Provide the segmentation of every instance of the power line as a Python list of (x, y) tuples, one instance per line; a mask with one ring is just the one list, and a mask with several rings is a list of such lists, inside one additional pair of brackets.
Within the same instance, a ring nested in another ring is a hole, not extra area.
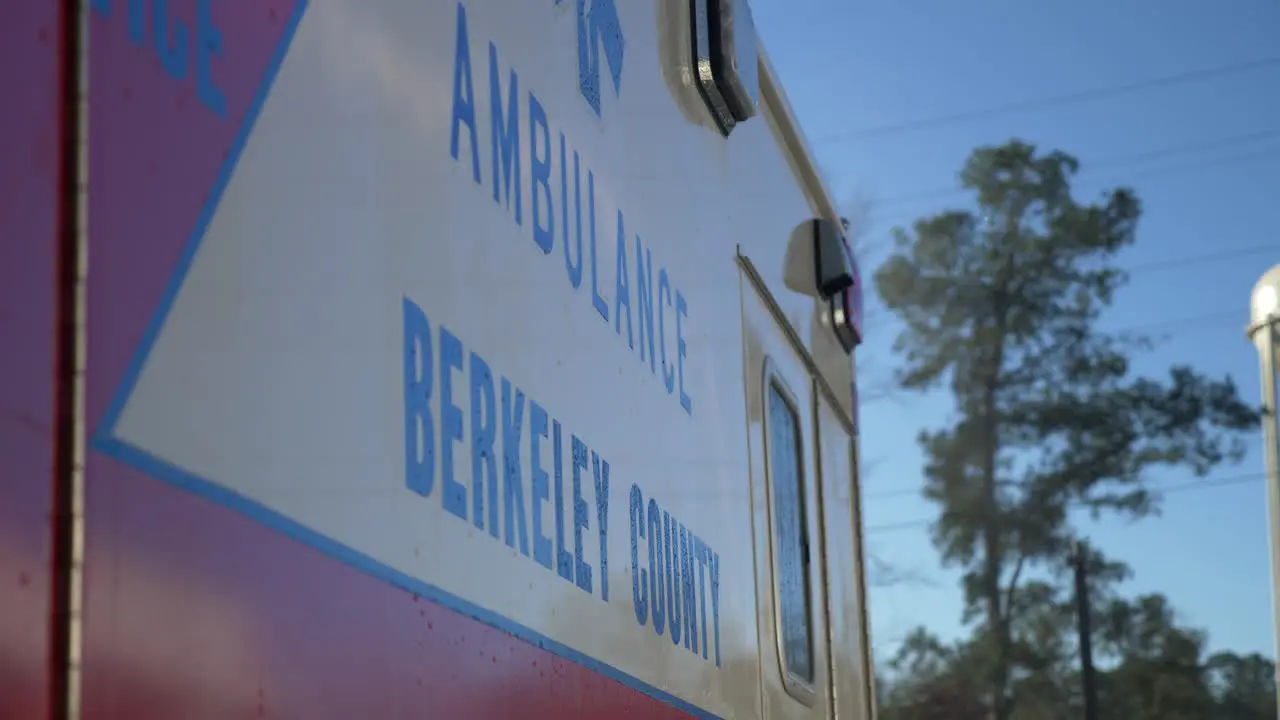
[[(903, 489), (880, 492), (881, 493), (864, 494), (862, 498), (864, 502), (871, 501), (895, 499), (907, 497), (921, 497), (924, 490), (923, 485), (918, 487)], [(1255, 474), (1250, 474), (1247, 479), (1256, 479)], [(1199, 481), (1196, 486), (1202, 485), (1203, 481)]]
[[(1280, 252), (1280, 247), (1273, 243), (1267, 243), (1195, 255), (1138, 264), (1125, 269), (1130, 275), (1174, 269), (1182, 267), (1199, 266), (1222, 260), (1261, 255), (1274, 255)], [(1168, 319), (1117, 328), (1102, 328), (1105, 333), (1119, 333), (1153, 331), (1172, 326), (1180, 328), (1224, 321), (1240, 317), (1239, 310), (1224, 310), (1200, 315)]]
[(1175, 85), (1270, 67), (1280, 64), (1280, 57), (1266, 57), (1249, 61), (1234, 63), (1119, 85), (1025, 101), (1010, 103), (981, 109), (872, 127), (847, 133), (824, 136), (817, 139), (814, 143), (827, 143), (888, 135), (947, 125), (1004, 114), (1072, 104), (1103, 98), (1119, 96), (1158, 87)]
[(1280, 254), (1280, 244), (1272, 243), (1254, 245), (1206, 253), (1199, 255), (1138, 264), (1127, 269), (1130, 274), (1174, 269), (1185, 266), (1200, 265), (1227, 259), (1232, 259), (1267, 254)]
[[(1105, 330), (1108, 334), (1156, 331), (1169, 326), (1184, 330), (1194, 327), (1221, 323), (1233, 319), (1239, 319), (1241, 314), (1238, 310), (1225, 310), (1193, 316), (1189, 316)], [(1225, 253), (1211, 253), (1204, 255), (1148, 264), (1135, 268), (1153, 270), (1202, 263), (1223, 257)], [(918, 487), (862, 495), (865, 501), (885, 500), (918, 495), (923, 489)], [(1252, 248), (1243, 248), (1231, 255), (1262, 251), (1277, 252), (1277, 248), (1271, 244)]]
[[(1234, 147), (1272, 139), (1280, 137), (1280, 128), (1216, 138), (1210, 140), (1097, 160), (1086, 163), (1087, 168), (1091, 171), (1098, 168), (1122, 168), (1129, 165), (1194, 152)], [(874, 200), (874, 207), (903, 205), (939, 197), (955, 196), (969, 191), (953, 186), (947, 186)]]
[[(1218, 489), (1255, 482), (1266, 479), (1266, 473), (1252, 473), (1249, 474), (1183, 483), (1162, 487), (1154, 488), (1157, 493), (1165, 495), (1196, 490)], [(922, 518), (912, 520), (866, 527), (863, 534), (875, 534), (898, 531), (926, 526), (936, 521), (936, 518)], [(1075, 502), (1068, 504), (1072, 507), (1089, 507), (1086, 503)]]
[[(1197, 315), (1180, 317), (1124, 326), (1116, 328), (1101, 327), (1100, 331), (1109, 335), (1120, 335), (1130, 333), (1153, 333), (1168, 328), (1175, 328), (1180, 332), (1212, 324), (1221, 324), (1225, 321), (1240, 320), (1243, 315), (1239, 309), (1233, 310), (1223, 310)], [(1239, 323), (1238, 327), (1232, 325), (1243, 332), (1244, 323)], [(1158, 334), (1166, 337), (1174, 333), (1165, 332)], [(1272, 253), (1277, 251), (1275, 247), (1269, 249)]]
[[(1242, 318), (1242, 313), (1238, 310), (1225, 310), (1194, 316), (1176, 318), (1129, 326), (1113, 330), (1108, 329), (1104, 331), (1110, 333), (1151, 332), (1169, 327), (1185, 328), (1213, 323), (1219, 323), (1234, 318), (1238, 320)], [(1240, 327), (1244, 328), (1244, 323), (1240, 322)]]
[[(1239, 310), (1226, 310), (1205, 314), (1124, 327), (1119, 329), (1105, 331), (1111, 333), (1140, 332), (1158, 330), (1164, 327), (1175, 326), (1181, 329), (1213, 323), (1219, 323), (1234, 318), (1238, 319), (1240, 314)], [(924, 488), (915, 488), (893, 490), (863, 495), (863, 501), (888, 500), (911, 496), (918, 496)], [(1273, 246), (1270, 250), (1275, 251)]]
[[(1251, 161), (1265, 155), (1270, 155), (1280, 151), (1280, 147), (1267, 147), (1253, 150), (1243, 154), (1233, 154), (1199, 159), (1191, 162), (1177, 163), (1161, 166), (1137, 169), (1131, 172), (1119, 173), (1107, 173), (1103, 178), (1093, 179), (1083, 185), (1098, 187), (1119, 182), (1122, 178), (1126, 181), (1134, 179), (1150, 178), (1157, 179), (1180, 174), (1188, 170), (1197, 170), (1215, 166), (1232, 165)], [(921, 193), (920, 201), (945, 197), (960, 198), (968, 195), (973, 191), (953, 186), (944, 193), (940, 187), (928, 192), (930, 196), (926, 197)], [(920, 212), (899, 212), (888, 216), (888, 220), (913, 220), (919, 218)], [(870, 215), (875, 216), (875, 208), (873, 203)], [(910, 205), (904, 201), (898, 205)], [(886, 219), (881, 217), (882, 222)]]
[[(1280, 148), (1270, 147), (1254, 150), (1243, 154), (1231, 154), (1203, 159), (1197, 161), (1140, 169), (1130, 173), (1114, 174), (1112, 182), (1118, 181), (1122, 175), (1128, 180), (1146, 178), (1162, 178), (1188, 171), (1223, 165), (1231, 165), (1255, 160), (1261, 156), (1280, 152)], [(876, 218), (875, 207), (873, 203), (869, 214), (872, 220), (881, 222), (914, 221), (925, 215), (936, 213), (938, 210), (913, 212), (899, 212)], [(944, 194), (939, 187), (933, 190), (924, 192), (930, 193), (932, 197), (949, 197), (960, 198), (968, 195), (971, 191), (960, 188), (951, 188)], [(1100, 187), (1111, 183), (1104, 179), (1093, 180), (1086, 184)], [(921, 196), (921, 200), (930, 199)]]
[(913, 488), (887, 491), (876, 493), (864, 494), (862, 498), (863, 502), (894, 499), (905, 497), (918, 497), (922, 495), (924, 487), (915, 487)]

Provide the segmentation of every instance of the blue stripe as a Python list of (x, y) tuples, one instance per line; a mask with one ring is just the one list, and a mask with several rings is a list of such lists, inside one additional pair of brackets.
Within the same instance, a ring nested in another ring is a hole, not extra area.
[(384, 564), (224, 486), (183, 469), (115, 437), (115, 429), (160, 332), (164, 326), (276, 78), (307, 7), (307, 0), (299, 0), (264, 75), (262, 84), (249, 109), (168, 285), (101, 423), (93, 436), (92, 447), (102, 454), (133, 467), (150, 476), (228, 508), (365, 573), (497, 629), (636, 690), (702, 720), (721, 720), (718, 716), (523, 625)]
[(261, 85), (246, 113), (240, 129), (232, 144), (184, 249), (161, 299), (157, 311), (148, 325), (138, 348), (95, 435), (94, 444), (112, 434), (123, 410), (134, 389), (160, 331), (164, 325), (205, 236), (272, 87), (307, 7), (308, 0), (297, 0), (294, 11), (283, 31), (281, 39), (266, 68)]

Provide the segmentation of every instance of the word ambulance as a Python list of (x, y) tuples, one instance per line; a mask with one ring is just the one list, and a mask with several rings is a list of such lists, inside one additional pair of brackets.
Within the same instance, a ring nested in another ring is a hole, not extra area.
[[(573, 150), (564, 132), (558, 132), (558, 160), (555, 164), (547, 111), (533, 90), (527, 91), (527, 126), (521, 124), (519, 75), (514, 68), (509, 70), (504, 101), (501, 63), (496, 45), (488, 43), (489, 143), (480, 142), (472, 54), (465, 7), (458, 3), (449, 151), (478, 185), (483, 186), (481, 148), (487, 145), (493, 201), (508, 211), (517, 226), (524, 227), (524, 200), (521, 141), (526, 142), (530, 169), (529, 208), (532, 240), (543, 255), (550, 256), (556, 243), (557, 215), (555, 196), (559, 199), (559, 231), (567, 282), (576, 294), (587, 277), (592, 306), (603, 322), (621, 338), (624, 332), (628, 347), (656, 375), (660, 368), (666, 393), (677, 398), (684, 411), (692, 418), (693, 401), (686, 383), (685, 368), (688, 352), (684, 321), (690, 313), (685, 295), (674, 285), (666, 267), (658, 267), (638, 233), (630, 245), (623, 210), (616, 209), (616, 259), (612, 307), (602, 292), (597, 233), (596, 176), (583, 163), (578, 149)], [(634, 257), (636, 287), (633, 300), (629, 255)], [(588, 239), (584, 259), (584, 233)]]

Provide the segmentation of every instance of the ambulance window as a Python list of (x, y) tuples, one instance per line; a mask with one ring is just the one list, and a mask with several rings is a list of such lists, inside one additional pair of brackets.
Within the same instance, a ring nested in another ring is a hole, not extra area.
[(768, 386), (768, 441), (776, 553), (775, 582), (777, 586), (779, 628), (785, 675), (810, 685), (814, 678), (810, 588), (809, 583), (809, 547), (804, 498), (800, 423), (795, 407), (776, 380), (771, 380)]

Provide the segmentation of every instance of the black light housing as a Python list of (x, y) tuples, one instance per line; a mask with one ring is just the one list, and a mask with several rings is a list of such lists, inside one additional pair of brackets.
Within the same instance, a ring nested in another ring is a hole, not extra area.
[(830, 314), (835, 333), (844, 350), (850, 353), (862, 342), (863, 336), (864, 302), (862, 282), (856, 261), (846, 240), (842, 240), (847, 256), (851, 282), (843, 289), (829, 300)]
[(839, 223), (820, 216), (798, 223), (789, 238), (783, 264), (783, 283), (788, 290), (814, 298), (823, 310), (823, 322), (832, 329), (844, 350), (850, 353), (863, 340), (864, 292), (858, 265), (848, 240), (849, 223), (843, 218)]
[(863, 323), (863, 291), (857, 264), (844, 231), (847, 226), (843, 223), (839, 225), (824, 218), (812, 220), (813, 236), (814, 277), (817, 293), (826, 301), (833, 329), (845, 351), (850, 353), (862, 341)]
[(846, 289), (853, 283), (853, 275), (850, 265), (850, 257), (840, 228), (834, 223), (824, 218), (812, 220), (814, 245), (815, 277), (817, 289), (823, 299), (829, 299)]

